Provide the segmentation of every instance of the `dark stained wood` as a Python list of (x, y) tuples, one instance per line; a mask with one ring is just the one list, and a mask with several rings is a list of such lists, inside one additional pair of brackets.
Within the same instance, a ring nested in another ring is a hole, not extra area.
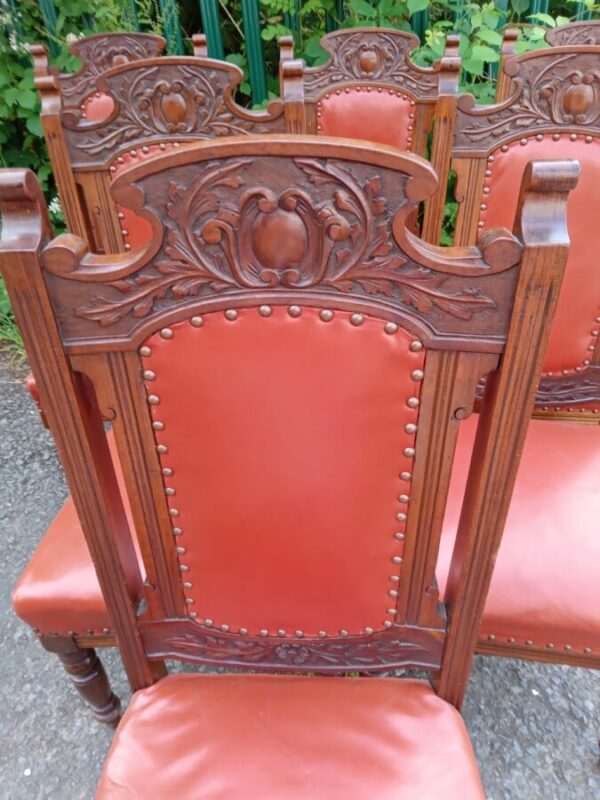
[[(273, 100), (266, 111), (248, 111), (233, 101), (233, 95), (243, 76), (237, 65), (207, 58), (205, 36), (193, 36), (194, 57), (168, 57), (161, 55), (165, 45), (163, 38), (147, 34), (101, 34), (79, 40), (71, 46), (72, 52), (82, 58), (83, 66), (76, 74), (61, 74), (49, 65), (45, 48), (37, 44), (31, 48), (34, 61), (35, 82), (41, 97), (41, 119), (60, 198), (69, 231), (86, 239), (97, 252), (120, 252), (127, 249), (116, 205), (110, 194), (113, 173), (123, 153), (130, 159), (144, 155), (151, 146), (172, 147), (199, 139), (253, 133), (282, 132), (286, 129), (283, 104)], [(108, 118), (96, 122), (86, 119), (86, 100), (95, 95), (109, 95), (115, 107)]]
[[(492, 576), (494, 560), (500, 544), (527, 430), (527, 420), (532, 413), (547, 340), (567, 260), (569, 240), (566, 222), (566, 199), (569, 191), (576, 185), (579, 169), (577, 162), (531, 162), (527, 167), (521, 191), (517, 216), (517, 230), (525, 244), (512, 318), (500, 367), (487, 382), (448, 580), (447, 594), (450, 628), (438, 690), (442, 696), (459, 706), (463, 697), (479, 632), (480, 621)], [(465, 613), (465, 602), (469, 603), (469, 613)]]
[[(535, 164), (522, 198), (522, 224), (516, 237), (506, 231), (488, 232), (478, 247), (440, 248), (421, 242), (406, 226), (417, 206), (437, 187), (432, 167), (416, 156), (325, 137), (266, 136), (223, 139), (146, 161), (127, 171), (115, 181), (115, 197), (149, 220), (154, 233), (147, 249), (131, 255), (93, 256), (78, 238), (67, 234), (46, 245), (49, 232), (40, 191), (29, 172), (8, 171), (0, 182), (3, 233), (0, 264), (38, 378), (42, 397), (105, 597), (131, 684), (135, 690), (156, 680), (151, 660), (169, 657), (234, 666), (259, 665), (261, 669), (339, 672), (350, 670), (385, 671), (398, 666), (421, 666), (439, 674), (440, 693), (460, 706), (493, 562), (498, 546), (541, 366), (541, 358), (566, 257), (565, 195), (577, 180), (575, 163)], [(155, 479), (158, 471), (149, 415), (142, 408), (143, 379), (138, 348), (144, 337), (188, 316), (264, 304), (312, 306), (370, 314), (409, 330), (426, 353), (415, 461), (401, 570), (404, 586), (396, 601), (394, 621), (367, 635), (261, 637), (212, 630), (188, 617), (181, 601), (182, 574), (173, 567), (172, 533), (164, 514), (165, 498)], [(500, 369), (487, 388), (452, 574), (449, 628), (433, 576), (458, 421), (470, 412), (479, 378), (494, 368), (501, 354)], [(136, 530), (151, 580), (142, 588), (100, 418), (107, 409), (114, 409), (117, 441)], [(285, 258), (281, 249), (289, 239), (289, 214), (301, 220), (306, 236), (304, 255)], [(281, 230), (265, 239), (259, 222), (266, 214)]]
[(0, 175), (0, 207), (2, 214), (2, 232), (0, 265), (15, 316), (23, 335), (29, 361), (35, 373), (39, 391), (66, 475), (74, 502), (111, 616), (129, 679), (134, 686), (149, 685), (153, 680), (152, 670), (144, 655), (136, 625), (137, 601), (141, 587), (141, 578), (100, 416), (80, 376), (73, 371), (65, 355), (40, 266), (39, 255), (51, 233), (42, 192), (32, 172), (20, 170), (4, 170)]
[(501, 56), (498, 73), (496, 91), (496, 102), (500, 101), (509, 95), (511, 81), (510, 76), (506, 73), (504, 68), (510, 59), (515, 55), (516, 45), (520, 32), (520, 28), (506, 28), (503, 34), (503, 39), (501, 49)]
[(121, 703), (119, 698), (113, 693), (104, 668), (94, 649), (79, 647), (74, 639), (67, 637), (56, 637), (49, 636), (41, 638), (41, 642), (45, 649), (57, 655), (63, 665), (73, 684), (83, 699), (90, 707), (96, 719), (100, 722), (111, 725), (117, 725), (121, 715)]
[(552, 46), (600, 45), (600, 20), (584, 20), (586, 21), (571, 22), (568, 24), (555, 27), (546, 31), (545, 38), (546, 42)]

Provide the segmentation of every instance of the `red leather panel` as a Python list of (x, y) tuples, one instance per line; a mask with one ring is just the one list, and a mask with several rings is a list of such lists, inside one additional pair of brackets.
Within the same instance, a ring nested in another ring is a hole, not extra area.
[(532, 137), (524, 139), (526, 146), (514, 141), (504, 153), (500, 148), (493, 153), (493, 161), (488, 164), (488, 175), (480, 220), (485, 227), (505, 226), (512, 230), (521, 181), (526, 164), (533, 159), (577, 158), (581, 165), (581, 173), (577, 188), (570, 194), (568, 206), (568, 224), (571, 241), (571, 248), (543, 370), (556, 373), (565, 370), (573, 370), (591, 357), (599, 326), (595, 321), (600, 314), (600, 272), (597, 255), (600, 250), (600, 228), (597, 217), (597, 210), (600, 199), (600, 139), (580, 135), (573, 142), (568, 134), (561, 134), (557, 141), (547, 134), (539, 140)]
[[(89, 551), (71, 497), (69, 497), (43, 537), (15, 587), (12, 598), (13, 608), (19, 617), (42, 634), (92, 631), (97, 633), (111, 626)], [(109, 442), (122, 495), (125, 497), (123, 477), (118, 462), (113, 436), (109, 433)], [(128, 504), (126, 503), (129, 525), (133, 525)]]
[(409, 397), (418, 397), (420, 384), (410, 374), (423, 366), (424, 353), (408, 349), (413, 337), (401, 329), (392, 335), (385, 333), (383, 320), (365, 316), (362, 325), (353, 325), (347, 312), (336, 312), (332, 321), (322, 321), (318, 309), (304, 307), (299, 317), (290, 316), (287, 307), (274, 307), (270, 316), (262, 317), (256, 308), (240, 310), (236, 319), (228, 320), (223, 312), (205, 315), (202, 328), (185, 321), (172, 326), (172, 336), (164, 339), (158, 332), (145, 341), (153, 353), (142, 362), (157, 377), (147, 383), (153, 419), (165, 427), (155, 433), (157, 442), (169, 449), (160, 461), (175, 472), (166, 482), (175, 493), (168, 498), (174, 525), (183, 532), (175, 542), (185, 550), (179, 556), (192, 616), (200, 622), (251, 631), (338, 635), (342, 628), (356, 634), (366, 628), (381, 629), (389, 620), (391, 577), (401, 569), (391, 558), (401, 556), (403, 545), (393, 534), (403, 530), (395, 515), (408, 507), (398, 498), (409, 491), (412, 458), (402, 452), (415, 440), (403, 427), (417, 418), (417, 410), (406, 405)]
[(317, 133), (324, 135), (366, 140), (407, 150), (411, 149), (412, 131), (414, 120), (415, 103), (412, 99), (398, 91), (363, 87), (354, 87), (346, 89), (333, 91), (322, 98), (317, 105)]
[[(546, 648), (551, 643), (557, 651), (570, 647), (575, 652), (590, 651), (600, 655), (600, 427), (560, 421), (533, 420), (530, 425), (504, 535), (483, 617), (481, 636), (484, 641), (490, 635), (500, 642), (513, 639), (515, 644)], [(438, 575), (443, 592), (460, 511), (460, 506), (477, 420), (473, 417), (461, 425), (438, 565)]]
[(116, 732), (95, 798), (155, 800), (338, 800), (482, 800), (484, 794), (469, 738), (459, 713), (422, 681), (388, 678), (317, 678), (252, 675), (173, 675), (135, 694)]

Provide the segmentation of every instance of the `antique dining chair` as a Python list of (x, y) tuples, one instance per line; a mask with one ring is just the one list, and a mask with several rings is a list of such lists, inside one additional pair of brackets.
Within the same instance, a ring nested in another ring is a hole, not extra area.
[[(91, 256), (82, 239), (66, 234), (52, 241), (40, 188), (30, 171), (0, 172), (1, 266), (76, 507), (116, 631), (129, 681), (137, 691), (120, 726), (100, 783), (98, 797), (392, 797), (484, 797), (471, 746), (459, 713), (492, 565), (501, 535), (568, 250), (564, 203), (579, 173), (576, 161), (534, 163), (525, 177), (515, 236), (502, 229), (485, 234), (479, 246), (443, 250), (420, 241), (406, 225), (416, 205), (436, 188), (436, 173), (418, 156), (337, 139), (289, 136), (225, 138), (140, 163), (115, 180), (114, 197), (146, 218), (153, 232), (149, 247), (127, 255)], [(454, 445), (459, 428), (473, 405), (479, 377), (490, 371), (453, 561), (448, 601), (440, 604), (434, 571)], [(179, 675), (156, 679), (166, 657), (223, 667), (316, 675)], [(103, 430), (102, 411), (110, 407), (136, 536), (130, 528)], [(429, 671), (433, 682), (343, 675), (349, 672), (374, 673), (411, 667)], [(143, 556), (143, 570), (135, 554), (136, 540)]]
[(193, 36), (194, 55), (189, 57), (168, 57), (160, 54), (166, 45), (162, 37), (145, 34), (114, 34), (97, 34), (75, 42), (70, 48), (82, 61), (82, 68), (74, 74), (62, 74), (49, 65), (45, 48), (38, 45), (31, 48), (34, 59), (35, 82), (41, 97), (41, 120), (68, 230), (87, 239), (96, 252), (120, 252), (143, 245), (150, 233), (148, 226), (129, 212), (116, 206), (110, 195), (110, 186), (116, 175), (139, 161), (199, 139), (248, 133), (284, 132), (285, 126), (282, 103), (274, 100), (266, 111), (250, 111), (236, 104), (233, 95), (243, 76), (240, 68), (228, 62), (211, 59), (206, 56), (206, 41), (203, 35)]
[[(62, 198), (70, 230), (88, 238), (93, 248), (109, 252), (140, 246), (151, 232), (148, 224), (124, 207), (117, 208), (109, 193), (112, 180), (129, 167), (170, 147), (184, 146), (191, 138), (243, 132), (282, 130), (286, 120), (275, 104), (269, 112), (247, 112), (231, 103), (231, 93), (242, 74), (231, 64), (203, 60), (205, 44), (201, 37), (194, 37), (195, 59), (171, 59), (160, 55), (165, 43), (160, 37), (110, 34), (77, 41), (72, 51), (82, 59), (82, 69), (74, 75), (62, 75), (49, 68), (45, 51), (34, 48), (37, 84), (42, 96), (42, 119)], [(44, 645), (58, 652), (65, 667), (77, 683), (77, 671), (88, 667), (90, 658), (100, 670), (92, 649), (115, 646), (114, 634), (73, 504), (70, 498), (37, 548), (15, 592), (15, 607), (41, 636)], [(152, 107), (180, 113), (182, 102), (200, 108), (202, 116), (186, 115), (184, 130), (179, 124), (166, 135), (160, 113), (147, 120), (140, 110), (152, 96)], [(418, 124), (422, 127), (431, 116), (431, 99), (425, 90), (423, 99), (416, 95)], [(415, 37), (386, 32), (381, 45), (397, 41), (408, 51), (414, 48)], [(456, 80), (455, 60), (445, 59), (446, 71), (441, 70), (440, 88)], [(111, 721), (116, 707), (93, 702), (94, 711), (100, 720)], [(420, 71), (407, 60), (407, 76), (438, 76), (434, 70)], [(280, 50), (282, 63), (293, 56), (292, 43), (283, 39)], [(45, 421), (34, 379), (28, 380), (29, 388)], [(68, 634), (66, 643), (44, 636), (45, 632)], [(110, 432), (109, 445), (114, 455), (120, 481), (121, 470)], [(141, 118), (145, 125), (131, 128), (133, 118)], [(169, 94), (164, 92), (165, 85), (178, 90)], [(186, 89), (175, 82), (184, 76)], [(201, 91), (209, 100), (198, 102)], [(156, 143), (157, 127), (163, 141)], [(220, 119), (233, 127), (221, 127)], [(447, 93), (455, 96), (455, 87)]]
[[(512, 95), (496, 106), (477, 107), (469, 95), (459, 98), (453, 154), (460, 203), (455, 241), (462, 246), (474, 241), (482, 231), (509, 223), (516, 213), (519, 181), (531, 159), (576, 158), (581, 164), (581, 177), (568, 205), (569, 232), (572, 244), (536, 400), (536, 417), (529, 430), (516, 488), (483, 619), (478, 651), (486, 653), (600, 668), (600, 406), (600, 273), (597, 262), (600, 240), (596, 214), (600, 198), (600, 46), (555, 47), (516, 56), (504, 66), (513, 83)], [(460, 509), (460, 498), (476, 422), (468, 421), (460, 436), (442, 548), (439, 575), (441, 582), (447, 569)]]
[[(460, 69), (456, 37), (448, 37), (447, 55), (431, 67), (419, 67), (409, 57), (419, 44), (419, 38), (411, 33), (385, 28), (354, 28), (325, 34), (320, 43), (330, 59), (321, 66), (307, 68), (302, 60), (293, 59), (293, 44), (287, 36), (280, 40), (280, 80), (288, 131), (366, 140), (392, 146), (427, 157), (438, 174), (447, 174)], [(428, 241), (439, 243), (445, 200), (445, 186), (440, 185), (425, 205), (420, 235)], [(431, 149), (428, 140), (434, 126), (440, 133)]]

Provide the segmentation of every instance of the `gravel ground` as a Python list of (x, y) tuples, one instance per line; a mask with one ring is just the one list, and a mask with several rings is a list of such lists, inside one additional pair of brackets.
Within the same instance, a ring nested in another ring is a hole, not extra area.
[[(95, 722), (69, 684), (56, 657), (44, 652), (26, 626), (18, 621), (10, 609), (10, 591), (41, 535), (63, 501), (66, 490), (49, 434), (40, 427), (36, 411), (22, 385), (24, 371), (9, 366), (6, 359), (0, 361), (0, 512), (3, 545), (0, 557), (0, 662), (1, 680), (0, 749), (0, 799), (5, 800), (36, 800), (41, 797), (62, 800), (91, 800), (113, 731)], [(464, 712), (476, 750), (489, 800), (598, 800), (600, 796), (600, 773), (598, 739), (600, 732), (600, 672), (492, 658), (476, 658)], [(102, 656), (116, 691), (126, 703), (129, 693), (122, 667), (115, 651), (104, 651)]]

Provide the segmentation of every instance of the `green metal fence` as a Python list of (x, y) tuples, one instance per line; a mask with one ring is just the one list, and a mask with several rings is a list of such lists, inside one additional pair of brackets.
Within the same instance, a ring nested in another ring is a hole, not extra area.
[[(267, 82), (260, 22), (260, 0), (240, 0), (241, 10), (241, 26), (245, 40), (249, 79), (253, 103), (262, 103), (267, 97)], [(207, 38), (209, 57), (224, 59), (225, 53), (222, 32), (223, 13), (232, 14), (217, 0), (197, 0), (199, 9), (202, 28)], [(196, 0), (157, 0), (168, 52), (175, 55), (184, 54), (184, 37), (180, 20), (180, 12)], [(61, 0), (39, 0), (39, 7), (48, 35), (50, 50), (54, 56), (58, 53), (57, 26)], [(284, 15), (284, 23), (291, 31), (300, 46), (302, 30), (302, 0), (294, 0)], [(332, 31), (343, 25), (348, 13), (347, 3), (342, 0), (335, 0), (325, 19), (326, 31)], [(124, 20), (130, 30), (140, 30), (137, 0), (122, 0)], [(428, 9), (413, 14), (410, 20), (411, 28), (422, 40), (431, 22)], [(548, 13), (550, 0), (530, 0), (529, 13)], [(575, 17), (579, 20), (589, 19), (591, 15), (582, 1), (573, 4)], [(458, 22), (463, 14), (463, 0), (454, 0), (454, 17)], [(496, 5), (503, 14), (508, 14), (508, 0), (495, 0)], [(82, 14), (81, 27), (86, 32), (91, 22)], [(376, 0), (371, 0), (371, 5), (377, 6)]]

